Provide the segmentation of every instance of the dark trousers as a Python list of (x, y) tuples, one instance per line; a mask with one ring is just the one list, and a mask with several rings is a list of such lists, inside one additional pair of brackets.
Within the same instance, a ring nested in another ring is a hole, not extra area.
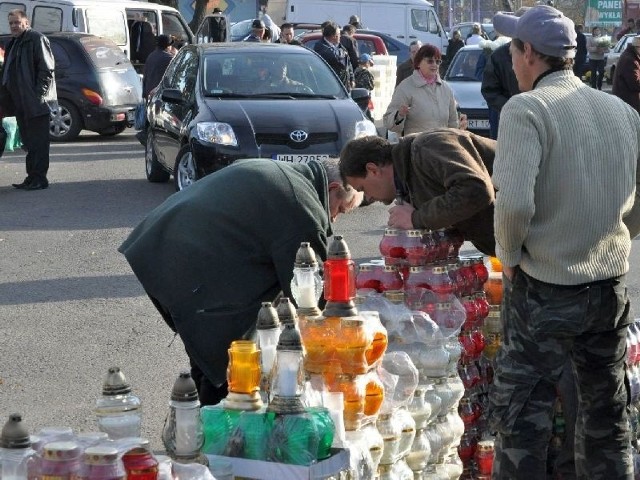
[(50, 141), (49, 136), (49, 115), (42, 115), (35, 117), (25, 118), (23, 112), (16, 112), (16, 118), (21, 137), (26, 152), (26, 170), (27, 176), (30, 180), (35, 181), (47, 182), (47, 174), (49, 166)]
[(497, 355), (494, 382), (490, 388), (489, 419), (497, 434), (492, 479), (544, 479), (546, 474), (547, 449), (551, 438), (553, 405), (556, 397), (556, 386), (569, 359), (576, 377), (578, 397), (577, 419), (575, 423), (575, 471), (577, 479), (612, 480), (617, 479), (632, 480), (633, 473), (628, 415), (629, 385), (625, 369), (627, 328), (629, 323), (629, 304), (624, 277), (578, 286), (559, 286), (541, 282), (516, 269), (510, 297), (503, 306), (503, 344)]
[[(198, 391), (198, 395), (201, 405), (216, 405), (227, 396), (228, 390), (228, 384), (225, 382), (219, 386), (214, 385), (204, 374), (190, 355), (188, 350), (185, 349), (190, 362), (190, 369), (191, 375), (196, 385)], [(152, 302), (161, 315), (164, 320), (171, 329), (177, 336), (177, 332), (172, 314), (168, 308), (160, 303), (156, 298), (148, 294)]]
[(591, 74), (590, 83), (592, 88), (602, 89), (606, 60), (592, 60), (590, 59), (589, 63)]

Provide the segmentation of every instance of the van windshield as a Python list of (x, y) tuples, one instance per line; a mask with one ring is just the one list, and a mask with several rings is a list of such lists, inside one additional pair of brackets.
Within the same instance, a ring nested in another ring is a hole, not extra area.
[(87, 32), (97, 36), (105, 37), (111, 40), (119, 46), (126, 46), (128, 37), (127, 32), (127, 26), (125, 16), (123, 12), (117, 9), (87, 8), (86, 13)]

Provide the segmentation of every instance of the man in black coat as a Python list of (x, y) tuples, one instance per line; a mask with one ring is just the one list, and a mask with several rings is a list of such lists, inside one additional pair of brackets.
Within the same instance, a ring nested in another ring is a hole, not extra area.
[(320, 55), (325, 60), (338, 76), (349, 92), (354, 87), (354, 72), (346, 49), (340, 44), (340, 31), (338, 26), (333, 22), (325, 22), (322, 30), (323, 38), (315, 44), (314, 51)]
[(154, 304), (170, 327), (180, 335), (190, 360), (192, 371), (202, 405), (216, 404), (227, 395), (226, 374), (229, 346), (233, 340), (254, 338), (257, 314), (262, 302), (273, 301), (279, 292), (292, 298), (290, 285), (296, 253), (301, 242), (309, 242), (320, 259), (325, 260), (327, 253), (327, 237), (332, 234), (331, 223), (340, 214), (356, 207), (363, 195), (350, 188), (345, 189), (340, 177), (337, 159), (300, 165), (266, 159), (243, 159), (202, 179), (186, 189), (174, 194), (154, 210), (134, 230), (119, 248)]
[(26, 14), (23, 10), (16, 9), (8, 12), (8, 20), (12, 38), (6, 49), (4, 67), (2, 73), (2, 87), (0, 91), (0, 102), (4, 116), (15, 116), (26, 152), (26, 170), (27, 176), (22, 183), (12, 185), (16, 188), (23, 190), (33, 190), (46, 189), (49, 183), (47, 177), (50, 145), (49, 134), (50, 112), (57, 107), (57, 97), (54, 73), (55, 63), (48, 39), (42, 34), (31, 29)]
[(576, 55), (574, 59), (574, 63), (573, 70), (575, 75), (581, 78), (584, 72), (586, 62), (587, 58), (587, 42), (586, 37), (583, 32), (584, 25), (578, 24), (575, 26), (577, 46)]
[(415, 40), (410, 43), (410, 57), (404, 62), (397, 66), (396, 77), (396, 87), (405, 79), (412, 75), (412, 74), (415, 69), (414, 63), (413, 63), (415, 55), (422, 45), (422, 42), (418, 40)]
[(481, 92), (489, 108), (490, 132), (490, 138), (497, 139), (500, 112), (510, 97), (520, 93), (517, 80), (512, 67), (512, 59), (509, 49), (511, 41), (499, 47), (492, 53), (487, 62), (482, 77)]
[(163, 34), (157, 37), (156, 48), (148, 57), (143, 70), (143, 97), (147, 99), (150, 93), (159, 83), (174, 55), (172, 47), (174, 43), (172, 36)]
[(614, 73), (612, 93), (620, 98), (640, 113), (640, 36), (636, 36), (631, 41), (621, 55), (619, 59)]
[(340, 37), (340, 43), (347, 50), (352, 67), (353, 71), (355, 72), (359, 65), (359, 51), (357, 41), (354, 36), (356, 29), (353, 25), (347, 24), (342, 29), (342, 33)]

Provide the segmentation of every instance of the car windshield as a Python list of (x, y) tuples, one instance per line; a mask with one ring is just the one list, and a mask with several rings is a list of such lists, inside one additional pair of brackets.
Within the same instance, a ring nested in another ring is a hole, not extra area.
[(347, 95), (342, 85), (332, 71), (319, 57), (301, 49), (301, 53), (282, 52), (276, 49), (266, 52), (248, 52), (240, 50), (230, 50), (225, 52), (206, 55), (202, 64), (202, 86), (204, 95), (212, 97), (269, 98), (276, 96), (280, 98), (345, 98)]
[(445, 80), (448, 81), (478, 81), (480, 80), (476, 75), (476, 67), (479, 59), (483, 52), (482, 49), (473, 49), (465, 50), (463, 49), (458, 51), (446, 73)]

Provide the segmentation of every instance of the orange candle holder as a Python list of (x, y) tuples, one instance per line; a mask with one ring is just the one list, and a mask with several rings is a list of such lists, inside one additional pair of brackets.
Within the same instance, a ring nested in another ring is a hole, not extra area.
[(261, 377), (260, 358), (260, 352), (255, 342), (248, 340), (238, 340), (232, 342), (228, 350), (229, 356), (229, 360), (227, 372), (227, 379), (230, 392), (245, 394), (251, 394), (258, 391)]

